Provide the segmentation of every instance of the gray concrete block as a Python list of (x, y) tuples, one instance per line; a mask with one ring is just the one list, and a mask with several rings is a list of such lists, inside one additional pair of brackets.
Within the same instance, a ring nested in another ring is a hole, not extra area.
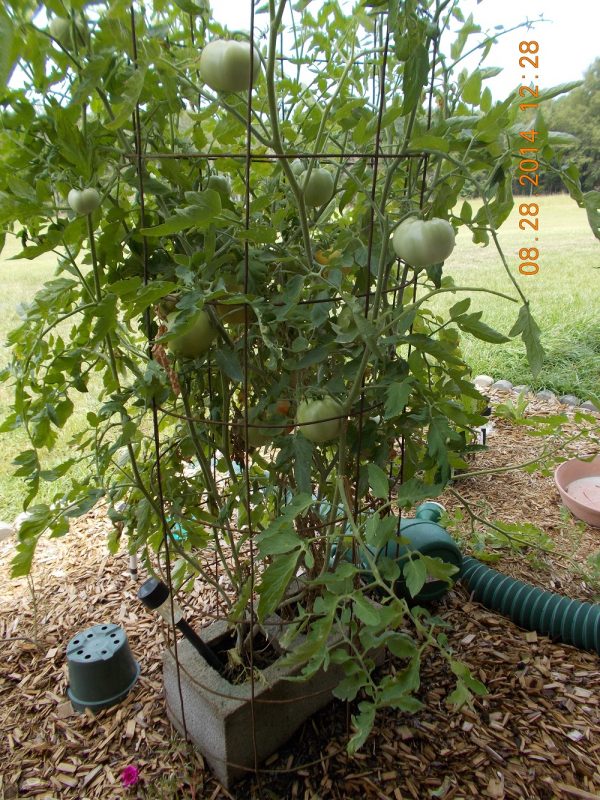
[(513, 388), (513, 384), (509, 381), (505, 380), (498, 380), (492, 384), (492, 389), (498, 390), (509, 391)]
[(580, 407), (585, 410), (600, 412), (600, 409), (597, 408), (593, 402), (588, 400), (588, 401), (583, 402)]
[(574, 406), (578, 406), (581, 400), (575, 396), (571, 394), (559, 396), (559, 401), (565, 405)]
[(513, 392), (514, 392), (518, 394), (529, 394), (531, 391), (530, 387), (526, 385), (516, 385), (518, 386), (513, 386)]
[(542, 390), (536, 393), (536, 398), (540, 400), (547, 401), (557, 400), (555, 393), (549, 390)]
[(0, 520), (0, 541), (3, 541), (12, 537), (15, 533), (13, 526), (6, 522)]
[[(226, 787), (253, 771), (255, 765), (254, 746), (259, 763), (278, 750), (308, 717), (331, 701), (333, 689), (343, 677), (343, 670), (334, 664), (303, 682), (292, 682), (284, 679), (298, 672), (298, 668), (282, 668), (277, 662), (263, 670), (255, 683), (254, 701), (251, 700), (251, 688), (249, 683), (234, 685), (223, 678), (202, 659), (190, 643), (184, 640), (177, 643), (185, 724), (190, 739), (205, 757), (218, 779)], [(172, 650), (167, 650), (163, 655), (164, 690), (168, 717), (180, 733), (184, 733), (176, 664)], [(226, 621), (218, 621), (202, 632), (202, 638), (213, 645), (227, 633)]]
[(479, 375), (474, 378), (473, 382), (476, 387), (481, 388), (487, 388), (491, 386), (494, 382), (493, 377), (486, 375)]

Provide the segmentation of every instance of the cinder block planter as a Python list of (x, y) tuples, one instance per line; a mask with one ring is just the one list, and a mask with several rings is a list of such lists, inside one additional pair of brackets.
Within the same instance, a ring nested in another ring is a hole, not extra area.
[[(254, 742), (259, 763), (278, 750), (294, 733), (305, 720), (332, 700), (332, 690), (344, 676), (340, 666), (330, 665), (327, 671), (320, 671), (307, 681), (293, 682), (285, 680), (299, 669), (284, 669), (276, 662), (261, 672), (261, 680), (255, 681), (254, 712), (254, 727), (252, 715), (250, 684), (233, 685), (223, 678), (203, 660), (186, 640), (178, 642), (178, 656), (186, 727), (190, 739), (206, 759), (219, 780), (226, 788), (252, 771), (255, 765)], [(175, 657), (169, 649), (163, 656), (164, 688), (168, 717), (180, 733), (184, 733)], [(214, 646), (227, 633), (226, 621), (218, 621), (201, 633), (204, 641)]]

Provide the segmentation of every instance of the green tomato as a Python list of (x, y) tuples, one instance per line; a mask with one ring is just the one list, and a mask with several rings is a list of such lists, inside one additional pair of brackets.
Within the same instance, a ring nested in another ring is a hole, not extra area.
[(331, 396), (327, 396), (320, 400), (302, 400), (298, 407), (296, 417), (296, 424), (300, 425), (299, 430), (304, 437), (315, 443), (322, 443), (333, 440), (339, 435), (341, 428), (341, 419), (330, 419), (334, 417), (341, 417), (343, 413), (343, 406)]
[[(190, 327), (182, 333), (169, 340), (167, 346), (176, 357), (196, 358), (201, 356), (208, 351), (218, 332), (212, 326), (209, 314), (202, 309), (196, 315)], [(170, 329), (177, 319), (179, 313), (169, 314), (167, 321)]]
[(225, 176), (218, 174), (212, 174), (207, 181), (207, 188), (215, 190), (221, 195), (225, 197), (229, 197), (231, 192), (231, 187), (229, 179)]
[(87, 188), (83, 190), (71, 189), (68, 194), (67, 200), (71, 208), (79, 215), (86, 215), (91, 213), (98, 208), (101, 202), (101, 197), (98, 191), (93, 188)]
[(250, 82), (250, 72), (252, 68), (252, 83), (254, 84), (260, 72), (260, 57), (255, 49), (251, 56), (249, 42), (217, 39), (208, 43), (204, 48), (200, 57), (199, 68), (201, 78), (209, 87), (216, 91), (237, 92), (248, 90)]
[(163, 317), (165, 318), (172, 314), (176, 311), (176, 307), (178, 302), (180, 298), (179, 295), (173, 294), (168, 294), (162, 298), (158, 303), (158, 308)]
[[(248, 424), (248, 445), (252, 447), (262, 447), (271, 443), (273, 436), (270, 429), (262, 427), (263, 421), (260, 419), (251, 419)], [(245, 426), (243, 418), (238, 418), (235, 423), (235, 428), (239, 433), (243, 440), (245, 440)]]
[(296, 158), (291, 162), (290, 166), (292, 171), (295, 176), (300, 176), (305, 170), (305, 166), (302, 159)]
[(409, 37), (405, 35), (405, 37), (397, 39), (395, 49), (396, 56), (399, 61), (405, 61), (409, 58), (411, 50), (411, 42)]
[(436, 218), (426, 221), (411, 217), (400, 224), (394, 233), (392, 243), (395, 254), (411, 266), (419, 268), (426, 267), (445, 261), (453, 251), (455, 244), (455, 232), (450, 223), (440, 218)]
[(303, 187), (305, 201), (308, 206), (319, 207), (329, 202), (333, 196), (334, 190), (334, 181), (333, 177), (329, 171), (323, 168), (319, 168), (312, 171), (308, 180)]

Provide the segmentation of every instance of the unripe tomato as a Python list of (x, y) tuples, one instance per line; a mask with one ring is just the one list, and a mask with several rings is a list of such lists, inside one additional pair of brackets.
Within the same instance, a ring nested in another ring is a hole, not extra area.
[(180, 298), (178, 294), (169, 294), (160, 299), (158, 305), (158, 309), (163, 317), (167, 318), (171, 314), (175, 312), (177, 304)]
[(285, 398), (281, 398), (276, 404), (276, 408), (277, 412), (285, 416), (289, 414), (291, 404), (290, 403), (289, 399)]
[[(207, 352), (216, 336), (217, 332), (211, 323), (209, 314), (205, 311), (201, 309), (196, 315), (191, 327), (187, 330), (179, 335), (169, 340), (167, 344), (172, 353), (177, 357), (196, 358)], [(177, 313), (169, 315), (168, 319), (169, 327), (173, 326), (178, 316)]]
[[(224, 303), (215, 303), (215, 310), (222, 323), (233, 325), (244, 325), (246, 318), (245, 303), (228, 304)], [(248, 322), (251, 323), (256, 319), (253, 309), (248, 305)]]
[(201, 79), (215, 91), (237, 92), (248, 90), (250, 83), (250, 73), (252, 69), (252, 83), (254, 84), (260, 72), (260, 59), (256, 49), (251, 55), (249, 42), (217, 39), (210, 42), (205, 46), (200, 57), (199, 68)]
[(394, 233), (392, 243), (394, 251), (397, 256), (413, 267), (427, 267), (442, 262), (452, 253), (455, 245), (455, 233), (450, 223), (440, 218), (436, 218), (426, 221), (411, 217), (400, 224)]
[(291, 163), (291, 169), (294, 175), (299, 176), (305, 171), (305, 166), (302, 160), (296, 157)]
[(228, 178), (222, 175), (214, 174), (209, 177), (207, 184), (207, 188), (215, 190), (221, 195), (225, 197), (229, 197), (231, 192), (231, 185)]
[(342, 254), (340, 250), (331, 251), (328, 253), (321, 250), (317, 250), (315, 254), (315, 259), (320, 265), (325, 266), (329, 265), (333, 261), (335, 261), (340, 258)]
[(340, 417), (343, 413), (342, 405), (330, 395), (320, 400), (305, 399), (299, 404), (296, 416), (296, 423), (300, 426), (299, 430), (305, 438), (315, 443), (322, 443), (333, 440), (339, 435), (341, 428), (341, 418), (331, 419), (333, 417)]
[(98, 208), (101, 202), (101, 198), (99, 192), (93, 188), (87, 188), (83, 190), (71, 189), (68, 194), (67, 200), (71, 208), (79, 215), (86, 215), (91, 213)]
[(334, 192), (334, 181), (333, 177), (329, 171), (323, 168), (319, 168), (312, 171), (308, 180), (303, 187), (305, 201), (308, 206), (318, 207), (330, 202)]
[[(259, 418), (248, 422), (248, 445), (252, 447), (262, 447), (272, 442), (273, 434), (271, 430), (276, 433), (276, 429), (270, 429), (262, 426), (264, 424)], [(245, 440), (245, 434), (246, 430), (243, 418), (238, 418), (235, 422), (234, 430), (241, 436), (242, 440)]]

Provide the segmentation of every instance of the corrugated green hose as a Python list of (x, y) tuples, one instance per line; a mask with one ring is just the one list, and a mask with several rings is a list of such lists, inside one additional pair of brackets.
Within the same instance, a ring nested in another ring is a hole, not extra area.
[(470, 557), (464, 557), (460, 577), (475, 599), (488, 608), (507, 616), (520, 627), (531, 630), (585, 650), (595, 650), (600, 656), (600, 605), (571, 599), (533, 586), (505, 575)]

